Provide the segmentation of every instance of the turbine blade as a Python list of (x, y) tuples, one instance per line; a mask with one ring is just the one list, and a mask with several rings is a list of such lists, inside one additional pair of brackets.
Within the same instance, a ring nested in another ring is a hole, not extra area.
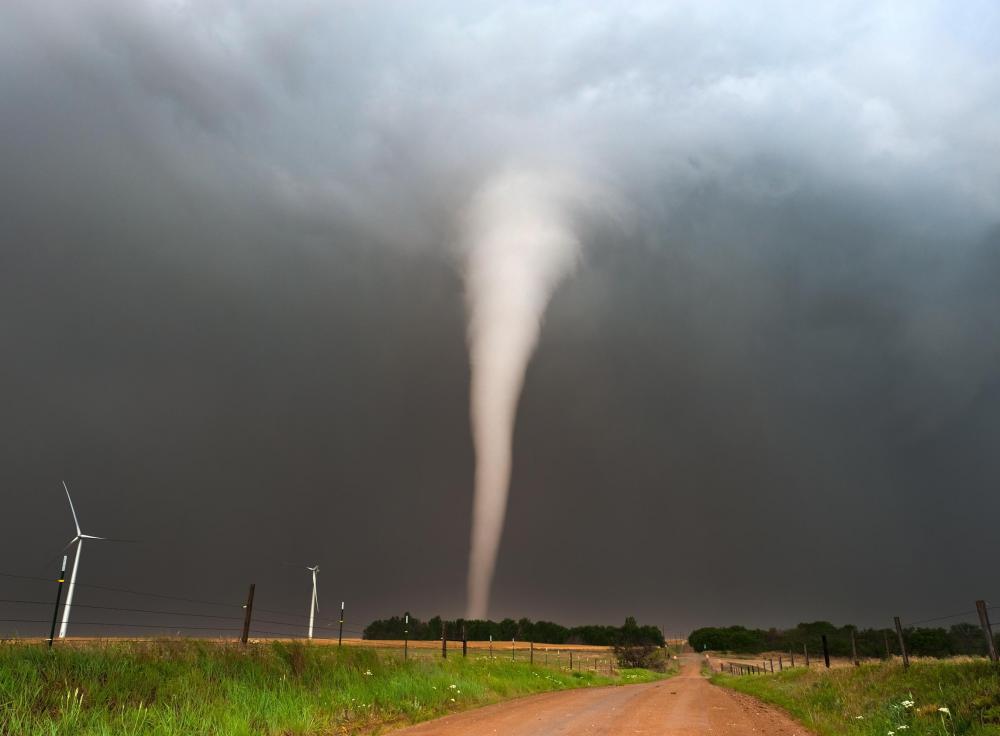
[(44, 571), (48, 571), (53, 562), (57, 560), (73, 546), (78, 541), (79, 537), (74, 537), (55, 555), (47, 559), (42, 568)]
[(98, 540), (105, 541), (120, 542), (125, 543), (138, 543), (139, 540), (119, 538), (111, 538), (88, 535), (82, 535), (81, 534), (82, 538)]
[(66, 483), (63, 479), (62, 484), (66, 493), (72, 513), (77, 534), (79, 537), (81, 534), (81, 530), (72, 500)]

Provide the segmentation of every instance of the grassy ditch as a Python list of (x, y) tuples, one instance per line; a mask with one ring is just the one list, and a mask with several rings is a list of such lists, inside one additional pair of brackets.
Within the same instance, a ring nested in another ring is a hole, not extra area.
[(516, 696), (569, 688), (648, 681), (659, 676), (644, 670), (623, 670), (617, 678), (486, 658), (405, 661), (373, 650), (272, 642), (243, 646), (209, 641), (167, 640), (59, 646), (50, 651), (39, 645), (0, 644), (0, 732), (3, 736), (176, 735), (257, 735), (306, 736), (373, 732), (386, 725), (401, 725)]
[(947, 661), (929, 660), (913, 662), (908, 670), (900, 664), (871, 664), (827, 670), (798, 668), (771, 675), (737, 676), (715, 673), (712, 682), (755, 696), (785, 709), (806, 726), (823, 736), (1000, 736), (1000, 671), (985, 660)]

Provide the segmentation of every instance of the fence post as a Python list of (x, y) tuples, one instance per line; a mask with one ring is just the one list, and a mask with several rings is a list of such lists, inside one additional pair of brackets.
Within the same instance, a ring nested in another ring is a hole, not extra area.
[(512, 661), (516, 660), (515, 659), (515, 638), (512, 637)]
[(830, 667), (830, 662), (828, 644), (827, 638), (826, 634), (822, 634), (821, 637), (825, 666), (828, 670)]
[(343, 600), (341, 604), (339, 624), (338, 643), (338, 647), (342, 647), (342, 641), (343, 627), (345, 615), (345, 603)]
[(491, 633), (489, 636), (489, 655), (491, 661), (493, 658), (493, 637)]
[(789, 651), (790, 661), (790, 667), (793, 668), (795, 667), (794, 651), (791, 647)]
[(976, 603), (977, 610), (982, 628), (987, 641), (988, 653), (991, 660), (995, 665), (998, 661), (998, 656), (992, 632), (992, 628), (989, 619), (987, 606), (984, 600), (978, 600)]
[(859, 661), (857, 653), (855, 630), (851, 626), (850, 633), (851, 645), (852, 653), (852, 657), (854, 666), (859, 666)]
[(446, 626), (446, 622), (442, 621), (442, 658), (445, 659), (447, 658), (447, 641)]
[(533, 665), (533, 656), (534, 652), (533, 639), (529, 644), (529, 664)]
[(245, 614), (241, 638), (241, 643), (245, 645), (248, 643), (249, 632), (252, 614), (252, 610), (255, 588), (255, 584), (251, 583), (248, 594), (247, 600), (244, 606)]
[(905, 645), (904, 635), (899, 616), (894, 616), (894, 622), (900, 646), (904, 668), (908, 668), (909, 664), (909, 660)]
[(467, 657), (467, 629), (465, 624), (463, 622), (462, 635), (462, 652), (463, 658)]
[(883, 629), (883, 633), (885, 652), (885, 659), (887, 660), (891, 659), (891, 653), (889, 643), (888, 633), (887, 630)]
[(409, 617), (408, 613), (405, 614), (404, 631), (404, 660), (408, 659), (408, 629)]
[(783, 659), (782, 655), (779, 655), (779, 672), (783, 671)]
[(52, 648), (57, 623), (59, 607), (65, 578), (65, 571), (67, 563), (67, 556), (63, 555), (61, 569), (57, 583), (58, 583), (57, 594), (49, 640), (48, 641), (48, 647)]
[(569, 668), (571, 672), (573, 669), (573, 652), (571, 649), (569, 652)]
[(810, 666), (810, 662), (809, 657), (807, 644), (805, 642), (803, 645), (804, 651), (805, 665), (807, 668)]
[(770, 671), (773, 675), (774, 671), (774, 666), (773, 658), (771, 658), (769, 659), (770, 667)]

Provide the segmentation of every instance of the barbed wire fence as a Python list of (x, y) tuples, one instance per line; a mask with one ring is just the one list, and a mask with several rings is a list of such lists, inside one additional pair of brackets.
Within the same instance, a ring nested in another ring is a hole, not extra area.
[[(849, 627), (850, 654), (846, 657), (848, 665), (859, 666), (863, 660), (879, 659), (886, 660), (900, 659), (904, 667), (909, 667), (914, 647), (912, 640), (924, 636), (928, 629), (920, 629), (922, 625), (954, 622), (951, 627), (961, 624), (968, 624), (967, 630), (971, 633), (971, 627), (977, 627), (981, 631), (976, 640), (981, 644), (979, 655), (987, 658), (995, 665), (1000, 664), (998, 655), (997, 638), (993, 631), (990, 613), (1000, 611), (1000, 605), (990, 605), (984, 600), (977, 600), (974, 608), (958, 612), (905, 621), (901, 616), (892, 616), (892, 628), (869, 630), (883, 633), (883, 650), (878, 657), (858, 655), (855, 627)], [(811, 667), (814, 659), (824, 668), (831, 668), (831, 650), (827, 635), (820, 634), (821, 649), (811, 653), (806, 642), (800, 643), (801, 649), (797, 651), (793, 648), (783, 652), (771, 652), (761, 657), (717, 657), (718, 671), (736, 675), (763, 675), (797, 667)]]
[[(253, 602), (253, 588), (245, 601), (223, 601), (90, 583), (75, 583), (75, 588), (134, 597), (148, 601), (164, 601), (174, 605), (161, 607), (156, 604), (115, 605), (73, 601), (72, 612), (81, 616), (70, 618), (70, 635), (65, 639), (55, 636), (56, 622), (61, 622), (64, 612), (61, 587), (57, 596), (46, 598), (42, 592), (64, 584), (65, 580), (0, 571), (0, 579), (22, 581), (38, 591), (37, 595), (0, 597), (0, 642), (46, 642), (50, 644), (95, 641), (145, 641), (166, 637), (214, 638), (247, 643), (249, 639), (261, 638), (306, 640), (310, 629), (309, 614), (260, 606)], [(405, 658), (447, 657), (450, 647), (460, 647), (462, 656), (469, 656), (469, 650), (474, 649), (473, 656), (495, 659), (503, 658), (563, 669), (615, 673), (618, 665), (609, 647), (581, 647), (575, 648), (520, 640), (478, 642), (471, 648), (463, 630), (442, 631), (441, 640), (365, 641), (365, 646), (390, 650)], [(312, 624), (313, 640), (323, 644), (358, 645), (365, 632), (341, 618)], [(185, 610), (185, 606), (207, 607), (213, 611)], [(120, 635), (124, 632), (137, 632), (132, 637)], [(343, 617), (344, 607), (337, 611)]]

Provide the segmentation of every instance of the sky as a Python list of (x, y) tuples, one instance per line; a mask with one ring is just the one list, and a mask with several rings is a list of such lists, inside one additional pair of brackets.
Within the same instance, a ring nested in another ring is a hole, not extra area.
[[(548, 167), (571, 173), (593, 193), (574, 222), (582, 254), (549, 303), (518, 407), (509, 501), (489, 615), (618, 624), (630, 615), (674, 633), (705, 625), (781, 626), (818, 619), (880, 626), (969, 610), (977, 598), (1000, 601), (995, 528), (1000, 476), (1000, 136), (1000, 9), (992, 2), (703, 3), (304, 2), (12, 1), (0, 7), (0, 466), (0, 572), (51, 579), (54, 556), (74, 532), (60, 481), (68, 481), (85, 532), (138, 540), (86, 546), (79, 582), (238, 604), (254, 581), (259, 605), (282, 611), (308, 609), (310, 574), (287, 565), (319, 564), (321, 621), (345, 599), (351, 627), (391, 614), (460, 616), (464, 609), (473, 477), (462, 223), (473, 190), (508, 166)], [(3, 599), (50, 600), (52, 584), (0, 576)], [(79, 588), (77, 602), (121, 606), (141, 602), (101, 588)], [(0, 602), (0, 618), (44, 619), (50, 609)], [(45, 626), (14, 621), (0, 629), (36, 632)]]

